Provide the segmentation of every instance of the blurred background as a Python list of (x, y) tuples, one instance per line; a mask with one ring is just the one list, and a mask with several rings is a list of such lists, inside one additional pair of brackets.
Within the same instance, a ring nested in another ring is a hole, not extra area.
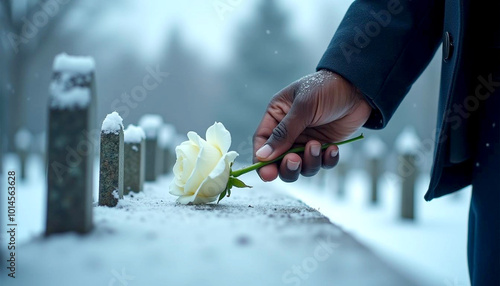
[[(300, 1), (296, 0), (193, 0), (189, 1), (89, 0), (0, 0), (0, 124), (2, 147), (8, 153), (5, 166), (19, 166), (13, 154), (21, 150), (43, 153), (48, 119), (48, 88), (51, 80), (53, 58), (60, 53), (91, 56), (96, 60), (97, 122), (101, 122), (105, 115), (116, 110), (123, 117), (125, 126), (136, 122), (146, 113), (158, 113), (182, 135), (192, 130), (202, 134), (215, 121), (221, 121), (232, 134), (232, 149), (240, 153), (239, 163), (246, 164), (251, 161), (253, 133), (271, 97), (283, 87), (305, 75), (313, 72), (351, 1), (331, 0)], [(379, 138), (368, 147), (358, 141), (349, 148), (341, 148), (341, 161), (346, 164), (335, 174), (324, 172), (312, 179), (304, 179), (289, 188), (296, 195), (325, 214), (381, 254), (418, 277), (423, 273), (422, 281), (432, 281), (433, 285), (467, 285), (465, 246), (468, 195), (444, 199), (432, 204), (425, 204), (422, 198), (427, 186), (432, 160), (432, 141), (435, 131), (441, 56), (439, 51), (427, 69), (415, 84), (386, 128), (380, 131), (363, 130), (367, 138)], [(401, 145), (412, 145), (417, 156), (418, 175), (415, 181), (418, 219), (409, 223), (397, 220), (398, 196), (401, 179), (398, 175), (398, 137)], [(380, 161), (377, 185), (380, 190), (380, 198), (376, 208), (369, 204), (370, 174), (367, 161), (376, 158)], [(148, 88), (146, 94), (137, 94), (146, 77), (156, 79), (154, 88)], [(26, 183), (26, 188), (42, 184), (43, 173), (29, 169), (27, 174), (36, 173), (37, 183)], [(28, 236), (36, 234), (44, 225), (40, 222)]]
[[(179, 133), (184, 134), (191, 129), (200, 133), (215, 121), (222, 121), (233, 135), (233, 147), (242, 155), (240, 159), (250, 160), (251, 137), (271, 97), (283, 87), (305, 75), (313, 72), (350, 3), (338, 0), (292, 1), (205, 1), (201, 0), (183, 1), (135, 1), (131, 0), (99, 1), (55, 0), (49, 1), (17, 0), (4, 2), (0, 9), (2, 31), (0, 92), (7, 109), (3, 114), (7, 136), (1, 136), (9, 151), (13, 150), (14, 134), (23, 127), (33, 134), (41, 134), (46, 130), (48, 89), (54, 56), (62, 52), (74, 55), (91, 55), (96, 61), (97, 95), (97, 114), (99, 119), (116, 109), (127, 123), (135, 122), (143, 113), (159, 113), (166, 121), (175, 125)], [(435, 59), (414, 87), (386, 129), (377, 133), (390, 147), (397, 135), (407, 125), (414, 126), (422, 138), (433, 137), (437, 106), (440, 59)], [(135, 87), (143, 85), (143, 79), (150, 69), (168, 73), (166, 78), (139, 100), (129, 98)], [(43, 2), (54, 4), (57, 10), (47, 13), (44, 9)]]

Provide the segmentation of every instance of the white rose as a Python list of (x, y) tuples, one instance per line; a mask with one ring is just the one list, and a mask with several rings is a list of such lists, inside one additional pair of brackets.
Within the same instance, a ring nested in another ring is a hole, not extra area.
[(222, 123), (217, 122), (206, 130), (206, 141), (194, 132), (189, 132), (188, 135), (189, 140), (176, 147), (176, 153), (177, 159), (173, 170), (175, 177), (170, 186), (170, 194), (180, 197), (176, 200), (183, 204), (202, 204), (215, 201), (218, 197), (226, 188), (230, 175), (230, 167), (239, 153), (232, 151), (228, 152), (231, 142), (231, 136)]

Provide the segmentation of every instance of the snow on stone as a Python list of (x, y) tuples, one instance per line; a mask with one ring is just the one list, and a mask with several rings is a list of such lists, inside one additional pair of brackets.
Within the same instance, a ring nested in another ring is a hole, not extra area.
[(397, 150), (399, 154), (413, 154), (417, 153), (421, 145), (421, 142), (417, 135), (416, 131), (413, 127), (407, 126), (409, 127), (405, 127), (405, 128), (402, 132), (396, 139), (395, 145)]
[(31, 133), (27, 130), (27, 129), (23, 128), (16, 132), (15, 137), (14, 139), (16, 148), (19, 150), (27, 151), (31, 145), (32, 137)]
[(144, 130), (140, 127), (136, 126), (132, 124), (129, 124), (127, 128), (124, 132), (124, 142), (127, 143), (140, 143), (144, 138), (145, 140), (145, 134)]
[(158, 134), (159, 129), (163, 123), (163, 120), (161, 116), (157, 114), (144, 114), (139, 121), (139, 126), (142, 127), (145, 133), (147, 138), (156, 138)]
[(169, 146), (173, 146), (175, 142), (174, 143), (175, 139), (176, 131), (174, 126), (170, 124), (164, 124), (161, 128), (159, 132), (158, 142), (159, 146), (163, 147), (164, 148)]
[(90, 90), (87, 88), (75, 87), (69, 90), (63, 90), (59, 88), (57, 84), (51, 84), (51, 108), (58, 109), (62, 109), (85, 108), (90, 102), (91, 97), (90, 94)]
[(123, 120), (119, 114), (115, 111), (107, 115), (102, 124), (102, 128), (101, 129), (103, 133), (108, 134), (113, 133), (118, 134), (121, 129), (123, 129)]
[(61, 53), (55, 57), (53, 64), (53, 71), (68, 72), (89, 73), (95, 70), (95, 62), (93, 58), (88, 56), (71, 56), (65, 53)]
[(368, 158), (374, 159), (375, 158), (379, 158), (383, 156), (386, 150), (386, 147), (384, 142), (377, 136), (369, 136), (365, 141), (363, 145), (363, 147), (364, 151)]

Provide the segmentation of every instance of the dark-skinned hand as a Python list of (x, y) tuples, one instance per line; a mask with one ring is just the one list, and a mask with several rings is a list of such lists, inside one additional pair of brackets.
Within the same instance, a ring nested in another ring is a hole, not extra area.
[(275, 95), (270, 102), (264, 115), (254, 135), (253, 143), (254, 153), (254, 162), (272, 160), (278, 157), (294, 146), (305, 146), (305, 152), (301, 154), (287, 154), (281, 161), (263, 167), (258, 170), (259, 175), (263, 181), (271, 181), (279, 177), (286, 182), (292, 182), (298, 179), (299, 175), (313, 176), (322, 168), (333, 168), (339, 161), (339, 151), (337, 146), (330, 146), (325, 150), (321, 150), (321, 144), (338, 142), (349, 137), (367, 121), (372, 109), (363, 97), (357, 88), (338, 74), (325, 70), (321, 70), (302, 78), (286, 87)]

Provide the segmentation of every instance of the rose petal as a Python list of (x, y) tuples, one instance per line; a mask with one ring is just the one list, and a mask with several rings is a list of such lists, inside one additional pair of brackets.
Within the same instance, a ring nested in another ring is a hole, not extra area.
[[(190, 176), (185, 185), (185, 195), (194, 194), (199, 187), (203, 180), (208, 177), (217, 164), (221, 157), (222, 157), (220, 153), (216, 148), (205, 142), (201, 147), (201, 148), (196, 161), (196, 165), (193, 170)], [(204, 141), (201, 137), (200, 139)]]
[(195, 197), (192, 203), (195, 204), (211, 202), (215, 201), (218, 197), (226, 188), (229, 179), (230, 171), (230, 165), (235, 159), (238, 155), (238, 153), (231, 151), (224, 155), (210, 174), (202, 183), (194, 195)]
[(208, 143), (218, 148), (221, 153), (222, 154), (223, 154), (227, 153), (230, 147), (231, 143), (231, 137), (230, 132), (226, 129), (222, 123), (218, 122), (217, 122), (206, 130), (206, 138)]

